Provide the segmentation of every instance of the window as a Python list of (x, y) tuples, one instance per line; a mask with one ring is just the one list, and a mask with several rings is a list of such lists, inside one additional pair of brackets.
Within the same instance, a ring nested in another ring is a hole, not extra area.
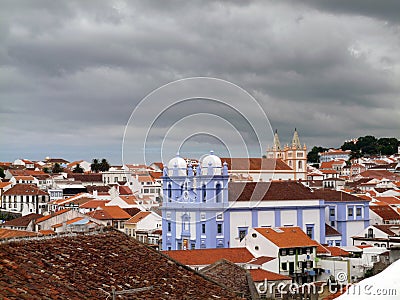
[(362, 216), (362, 209), (359, 207), (357, 207), (356, 210), (356, 216)]
[(218, 234), (222, 234), (222, 224), (217, 224), (217, 232)]
[(350, 207), (348, 209), (348, 215), (349, 217), (353, 216), (353, 209), (354, 208)]
[(281, 249), (280, 252), (281, 252), (281, 256), (286, 256), (287, 254), (287, 253), (286, 249)]
[(298, 169), (302, 169), (302, 161), (299, 161), (298, 164)]
[(239, 229), (239, 240), (242, 241), (245, 237), (247, 233), (247, 230), (245, 229)]
[(313, 238), (313, 233), (314, 229), (313, 226), (307, 226), (306, 229), (306, 233), (312, 240)]
[(169, 221), (167, 224), (167, 228), (168, 232), (171, 232), (171, 224)]
[(172, 194), (171, 184), (168, 184), (168, 201), (171, 202)]
[(259, 250), (259, 246), (255, 246), (255, 250), (258, 251)]
[(253, 238), (256, 238), (257, 236), (256, 232), (255, 234), (254, 232), (252, 235)]
[(203, 184), (202, 189), (202, 201), (205, 202), (206, 202), (206, 186), (207, 185)]
[(117, 182), (118, 181), (118, 177), (114, 177), (114, 182)]
[(336, 241), (335, 244), (337, 246), (341, 246), (341, 245), (340, 241)]
[(282, 263), (281, 265), (281, 269), (285, 271), (287, 270), (287, 263)]
[(289, 249), (289, 255), (294, 255), (294, 249)]
[(222, 202), (221, 199), (222, 198), (221, 185), (219, 182), (217, 185), (216, 183), (216, 202), (218, 203)]
[(335, 221), (331, 221), (330, 224), (332, 227), (335, 227)]
[(202, 234), (205, 234), (206, 232), (206, 224), (202, 224)]
[(330, 216), (335, 216), (335, 209), (334, 208), (330, 208), (329, 210), (330, 214)]

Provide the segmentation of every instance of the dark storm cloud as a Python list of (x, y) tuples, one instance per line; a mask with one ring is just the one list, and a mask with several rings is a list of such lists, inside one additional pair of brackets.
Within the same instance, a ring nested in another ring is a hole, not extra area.
[[(73, 160), (79, 152), (83, 158), (89, 159), (97, 152), (108, 153), (111, 159), (118, 161), (121, 138), (126, 123), (136, 104), (151, 91), (168, 82), (190, 76), (212, 76), (229, 80), (247, 90), (260, 101), (267, 112), (273, 127), (278, 128), (283, 143), (289, 143), (294, 126), (299, 129), (303, 143), (336, 146), (344, 139), (371, 133), (380, 136), (398, 136), (399, 120), (400, 44), (399, 7), (398, 1), (303, 1), (289, 1), (232, 1), (228, 2), (182, 1), (34, 1), (2, 1), (0, 12), (0, 123), (2, 144), (0, 160), (10, 160), (22, 156), (34, 159), (47, 155), (62, 155)], [(180, 119), (184, 112), (194, 113), (187, 109), (177, 111), (171, 119)], [(250, 130), (242, 126), (243, 135), (249, 134)], [(157, 126), (162, 127), (169, 122), (160, 122)]]
[(334, 14), (345, 14), (359, 16), (365, 16), (379, 19), (385, 21), (396, 23), (400, 23), (400, 2), (396, 0), (385, 0), (381, 1), (369, 0), (354, 0), (350, 1), (344, 0), (337, 0), (333, 1), (327, 0), (305, 0), (301, 3), (307, 4), (311, 7), (330, 12)]

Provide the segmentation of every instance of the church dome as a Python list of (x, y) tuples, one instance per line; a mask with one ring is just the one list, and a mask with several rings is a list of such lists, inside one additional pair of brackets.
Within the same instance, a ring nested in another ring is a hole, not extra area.
[(222, 165), (221, 159), (218, 156), (214, 155), (213, 151), (210, 151), (210, 154), (205, 156), (201, 161), (201, 167), (203, 176), (208, 174), (208, 168), (211, 167), (213, 168), (213, 174), (216, 175), (221, 175), (221, 171)]
[(178, 170), (178, 176), (186, 176), (187, 165), (186, 161), (177, 154), (177, 156), (173, 158), (169, 161), (168, 166), (169, 175), (172, 176), (176, 176), (173, 172), (175, 168)]

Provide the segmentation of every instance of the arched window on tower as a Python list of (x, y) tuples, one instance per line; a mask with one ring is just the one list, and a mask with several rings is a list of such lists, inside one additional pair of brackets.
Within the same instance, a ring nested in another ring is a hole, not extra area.
[(206, 202), (206, 186), (207, 185), (203, 184), (202, 189), (202, 201), (205, 202)]
[(168, 202), (171, 202), (172, 194), (171, 184), (169, 182), (168, 186), (167, 191), (168, 189)]
[(181, 187), (181, 193), (180, 193), (182, 196), (183, 192), (184, 184), (182, 184)]
[(298, 164), (298, 169), (302, 169), (303, 168), (302, 165), (302, 161), (299, 161)]
[(221, 201), (222, 197), (221, 184), (219, 183), (217, 183), (216, 186), (216, 203), (219, 203), (223, 201)]

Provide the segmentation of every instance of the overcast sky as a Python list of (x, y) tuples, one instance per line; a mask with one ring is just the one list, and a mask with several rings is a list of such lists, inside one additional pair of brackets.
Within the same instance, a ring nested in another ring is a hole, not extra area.
[[(258, 101), (269, 119), (263, 120), (255, 106), (248, 106), (254, 115), (245, 114), (251, 124), (264, 122), (279, 132), (282, 144), (290, 142), (294, 127), (298, 129), (301, 141), (307, 145), (340, 146), (343, 140), (364, 135), (399, 137), (400, 119), (400, 1), (353, 0), (331, 1), (228, 1), (222, 2), (186, 1), (0, 1), (0, 161), (11, 161), (18, 158), (42, 159), (46, 156), (90, 160), (94, 157), (106, 157), (113, 163), (121, 163), (121, 147), (125, 126), (138, 103), (153, 90), (172, 81), (188, 77), (207, 76), (224, 79), (246, 90)], [(171, 141), (185, 140), (188, 135), (220, 128), (211, 134), (189, 139), (181, 150), (190, 155), (212, 148), (218, 139), (229, 145), (236, 144), (227, 128), (205, 118), (184, 123), (185, 132)], [(209, 100), (190, 106), (176, 106), (163, 115), (164, 119), (151, 125), (160, 133), (167, 131), (173, 123), (200, 112), (218, 111), (214, 114), (234, 125), (233, 133), (251, 138), (246, 128), (226, 111), (231, 101), (227, 99), (226, 106), (212, 108)], [(136, 151), (132, 151), (129, 160), (140, 162), (143, 142), (138, 140)], [(158, 100), (150, 108), (155, 116), (167, 109)], [(170, 143), (164, 154), (170, 157), (179, 144)], [(265, 148), (272, 143), (268, 134), (258, 142)], [(131, 142), (141, 128), (129, 128)], [(232, 106), (240, 102), (232, 95)]]

